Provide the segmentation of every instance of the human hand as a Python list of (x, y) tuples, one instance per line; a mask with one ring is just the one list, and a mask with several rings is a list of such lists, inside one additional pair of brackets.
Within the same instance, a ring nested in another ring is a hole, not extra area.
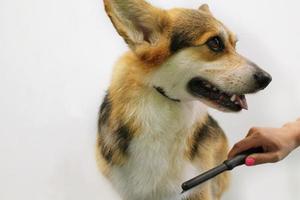
[(300, 119), (295, 122), (286, 124), (281, 128), (263, 128), (255, 127), (250, 129), (245, 139), (235, 144), (231, 151), (229, 153), (228, 158), (231, 158), (240, 153), (244, 151), (252, 148), (261, 147), (264, 149), (264, 153), (254, 154), (251, 155), (246, 158), (246, 165), (250, 166), (255, 165), (266, 163), (272, 163), (277, 162), (281, 160), (286, 157), (289, 153), (300, 145)]

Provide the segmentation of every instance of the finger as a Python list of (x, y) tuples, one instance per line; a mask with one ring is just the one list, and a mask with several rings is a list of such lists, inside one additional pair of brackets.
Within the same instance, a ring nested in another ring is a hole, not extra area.
[(240, 153), (249, 149), (254, 148), (261, 146), (261, 140), (256, 139), (258, 138), (251, 137), (247, 137), (234, 145), (232, 149), (230, 151), (228, 155), (228, 157), (229, 159), (234, 157), (236, 155)]
[(248, 137), (249, 137), (258, 132), (259, 132), (259, 128), (257, 127), (254, 127), (250, 128), (247, 135), (245, 136)]
[(246, 160), (245, 164), (248, 166), (260, 165), (261, 164), (268, 163), (272, 163), (280, 161), (280, 157), (277, 152), (273, 152), (271, 153), (267, 153), (253, 154), (247, 157)]

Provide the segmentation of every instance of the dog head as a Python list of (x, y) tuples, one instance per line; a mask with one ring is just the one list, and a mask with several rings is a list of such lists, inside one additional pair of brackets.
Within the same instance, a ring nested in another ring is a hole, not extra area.
[(160, 93), (172, 100), (183, 101), (188, 101), (199, 100), (211, 107), (215, 108), (222, 111), (229, 111), (236, 112), (247, 108), (247, 104), (245, 94), (254, 93), (267, 87), (272, 79), (270, 75), (255, 64), (244, 57), (237, 53), (235, 48), (237, 40), (234, 34), (219, 21), (214, 17), (206, 4), (197, 9), (182, 9), (162, 10), (154, 7), (142, 0), (104, 0), (106, 10), (114, 25), (118, 32), (124, 39), (131, 49), (148, 68), (147, 73), (149, 78), (145, 80), (145, 84), (157, 89)]

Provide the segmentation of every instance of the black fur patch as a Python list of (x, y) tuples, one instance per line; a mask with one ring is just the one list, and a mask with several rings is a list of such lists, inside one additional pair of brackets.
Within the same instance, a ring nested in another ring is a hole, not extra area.
[(218, 123), (209, 115), (208, 114), (208, 118), (206, 122), (199, 129), (198, 128), (194, 134), (194, 142), (192, 145), (190, 153), (190, 158), (192, 159), (197, 155), (199, 147), (200, 144), (206, 140), (211, 139), (218, 138), (219, 134), (224, 132), (222, 130), (221, 128), (220, 128)]
[(104, 124), (108, 119), (110, 115), (111, 109), (111, 103), (109, 99), (109, 95), (107, 93), (106, 96), (105, 96), (100, 108), (98, 124), (99, 131), (100, 129), (102, 124)]
[(104, 158), (107, 162), (108, 163), (112, 163), (112, 159), (113, 153), (111, 149), (106, 147), (107, 146), (104, 146), (102, 145), (101, 144), (104, 144), (102, 143), (99, 145), (101, 145), (101, 151), (101, 153)]
[[(131, 139), (132, 139), (129, 128), (125, 125), (121, 125), (117, 130), (113, 132), (101, 133), (102, 134), (110, 134), (108, 135), (102, 135), (102, 139), (100, 134), (100, 137), (101, 153), (108, 163), (113, 164), (117, 164), (119, 158), (128, 156), (128, 149)], [(109, 140), (105, 140), (104, 137), (109, 137)], [(114, 161), (113, 159), (114, 156)]]
[(118, 130), (117, 130), (115, 134), (116, 134), (116, 141), (117, 145), (120, 150), (124, 155), (127, 154), (128, 149), (129, 145), (130, 142), (132, 138), (130, 132), (129, 128), (125, 125), (121, 125), (123, 126), (120, 126)]
[(191, 46), (191, 41), (190, 43), (191, 38), (189, 38), (187, 34), (183, 31), (177, 30), (175, 30), (172, 35), (171, 38), (171, 44), (170, 49), (173, 53), (181, 49)]
[(121, 121), (116, 121), (111, 123), (115, 123), (113, 127), (116, 127), (114, 131), (109, 125), (109, 119), (112, 107), (109, 98), (109, 93), (105, 97), (100, 109), (100, 113), (98, 125), (99, 143), (102, 155), (109, 164), (116, 164), (118, 158), (123, 157), (128, 155), (128, 149), (132, 136), (131, 132), (127, 125), (122, 123)]

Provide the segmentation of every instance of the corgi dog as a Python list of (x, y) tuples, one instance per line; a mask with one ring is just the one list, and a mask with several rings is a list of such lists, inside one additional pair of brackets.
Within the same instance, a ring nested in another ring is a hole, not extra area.
[(128, 45), (130, 50), (121, 57), (114, 67), (111, 83), (100, 109), (98, 125), (97, 154), (97, 162), (102, 172), (107, 178), (123, 200), (219, 200), (228, 186), (229, 178), (227, 173), (223, 173), (205, 184), (181, 195), (181, 183), (221, 163), (227, 158), (228, 146), (226, 136), (218, 124), (208, 113), (208, 107), (225, 112), (238, 112), (248, 107), (245, 94), (254, 93), (267, 87), (272, 78), (269, 74), (255, 64), (236, 52), (235, 48), (237, 40), (235, 35), (225, 26), (215, 18), (206, 4), (197, 9), (177, 9), (165, 10), (155, 7), (143, 0), (104, 0), (105, 9), (112, 23), (119, 34)]

